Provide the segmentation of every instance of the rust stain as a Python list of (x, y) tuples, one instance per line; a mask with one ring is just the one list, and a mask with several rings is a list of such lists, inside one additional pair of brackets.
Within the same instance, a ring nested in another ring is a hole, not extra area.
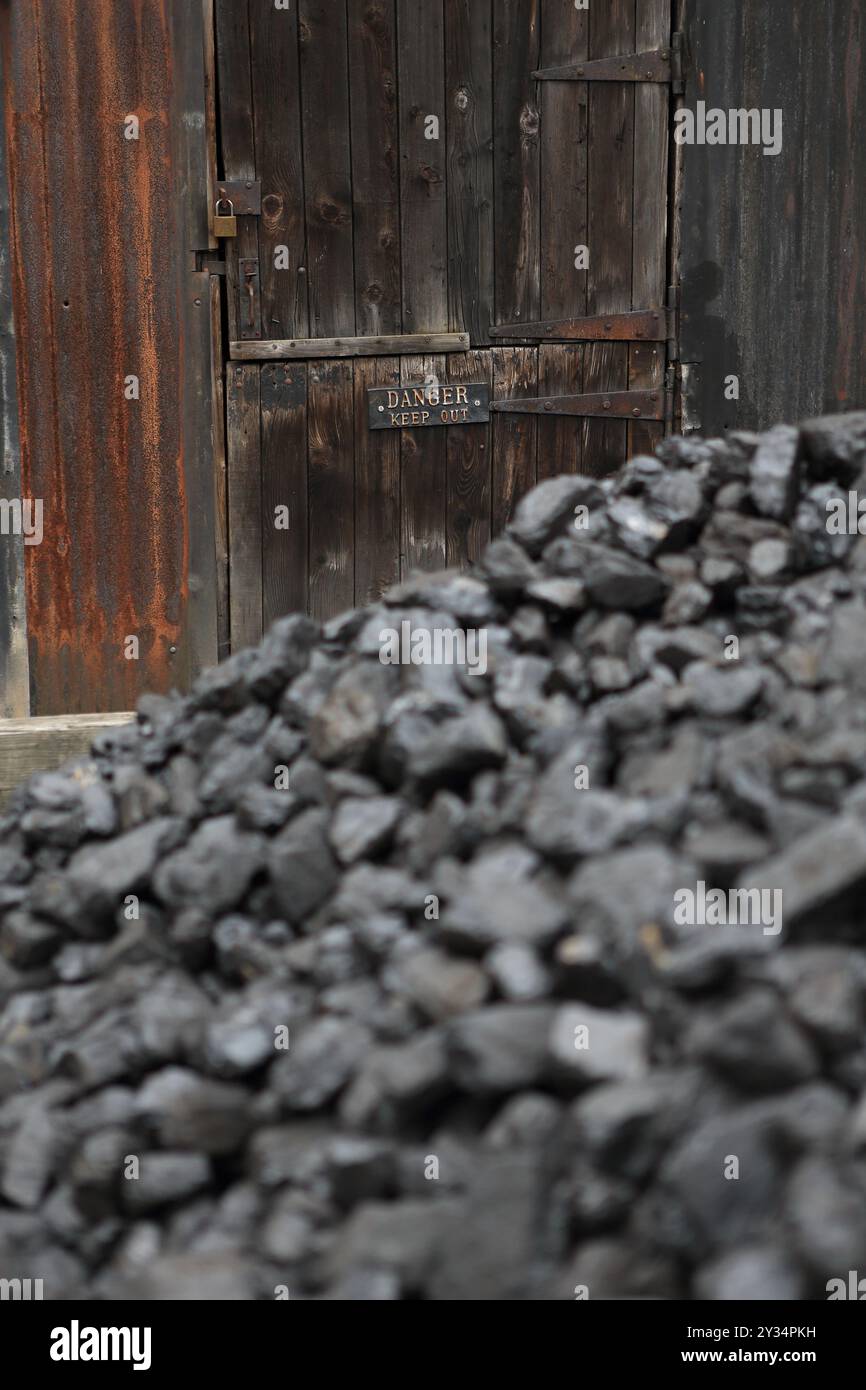
[[(14, 310), (20, 339), (19, 400), (23, 478), (27, 495), (44, 499), (44, 543), (26, 552), (26, 587), (34, 713), (129, 708), (143, 689), (166, 689), (174, 683), (170, 650), (183, 644), (188, 597), (189, 531), (182, 420), (184, 251), (175, 215), (172, 146), (173, 79), (170, 0), (81, 0), (61, 6), (41, 0), (15, 0), (0, 9), (4, 31), (4, 99), (10, 172)], [(124, 139), (124, 119), (132, 113), (141, 121), (139, 141)], [(140, 380), (140, 399), (126, 400), (123, 383), (132, 374)], [(140, 660), (125, 659), (124, 638), (138, 636)]]

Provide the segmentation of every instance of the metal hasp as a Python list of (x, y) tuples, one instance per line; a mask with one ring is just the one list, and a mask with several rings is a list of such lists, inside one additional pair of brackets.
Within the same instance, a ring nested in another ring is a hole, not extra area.
[(626, 391), (491, 401), (491, 409), (495, 412), (562, 415), (584, 417), (635, 419), (662, 421), (665, 417), (665, 390), (661, 388), (643, 391)]
[(229, 199), (232, 203), (234, 211), (237, 216), (261, 216), (261, 180), (248, 180), (218, 181), (216, 188), (216, 195), (219, 200)]
[(587, 60), (581, 63), (537, 70), (532, 73), (533, 79), (541, 81), (564, 81), (645, 82), (671, 84), (675, 93), (683, 92), (683, 78), (682, 63), (683, 35), (675, 32), (670, 46), (638, 53)]
[(631, 341), (664, 342), (675, 335), (671, 311), (665, 307), (575, 318), (495, 325), (489, 328), (490, 337), (518, 338), (536, 340), (567, 341)]
[(260, 331), (260, 288), (259, 263), (256, 258), (240, 258), (238, 262), (238, 289), (240, 301), (241, 332), (243, 338), (258, 338)]

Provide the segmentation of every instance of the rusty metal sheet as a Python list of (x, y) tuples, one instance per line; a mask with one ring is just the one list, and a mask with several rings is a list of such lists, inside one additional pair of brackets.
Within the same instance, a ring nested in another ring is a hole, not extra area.
[(4, 96), (12, 201), (13, 300), (18, 341), (28, 344), (18, 361), (23, 487), (43, 502), (44, 538), (24, 554), (33, 713), (129, 709), (142, 690), (184, 685), (209, 653), (206, 587), (215, 588), (206, 555), (214, 518), (197, 480), (202, 467), (194, 436), (210, 437), (208, 336), (209, 300), (205, 277), (195, 276), (190, 244), (207, 238), (206, 161), (197, 144), (205, 138), (203, 77), (197, 93), (190, 53), (200, 66), (201, 8), (174, 0), (80, 0), (63, 6), (40, 0), (7, 0), (3, 13), (6, 64)]
[[(0, 718), (25, 717), (29, 712), (29, 679), (27, 647), (24, 567), (25, 539), (22, 528), (16, 531), (13, 526), (15, 506), (21, 507), (25, 500), (22, 496), (17, 400), (17, 356), (12, 307), (11, 266), (9, 251), (9, 192), (6, 168), (6, 146), (2, 109), (0, 109)], [(5, 51), (3, 13), (0, 9), (0, 64)]]

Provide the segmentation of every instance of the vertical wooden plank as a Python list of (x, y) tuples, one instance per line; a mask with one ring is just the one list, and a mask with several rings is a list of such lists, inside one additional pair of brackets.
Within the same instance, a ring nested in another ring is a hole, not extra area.
[(212, 436), (213, 404), (211, 395), (214, 369), (211, 327), (210, 274), (205, 270), (189, 274), (180, 303), (182, 340), (185, 348), (181, 364), (182, 378), (183, 482), (187, 516), (187, 622), (172, 654), (175, 686), (186, 690), (199, 671), (216, 663), (219, 645), (215, 507)]
[[(414, 570), (435, 570), (443, 568), (446, 562), (446, 428), (424, 428), (413, 430), (401, 430), (401, 574), (405, 575)], [(417, 384), (428, 381), (445, 381), (445, 357), (441, 355), (400, 358), (401, 382)]]
[(540, 312), (540, 165), (539, 114), (532, 71), (539, 66), (539, 0), (498, 0), (494, 8), (494, 117), (495, 297), (496, 322), (538, 319)]
[(355, 313), (352, 192), (351, 180), (346, 0), (299, 0), (303, 147), (307, 234), (310, 336), (355, 335)]
[(399, 385), (400, 366), (398, 358), (358, 358), (354, 365), (355, 413), (355, 602), (359, 605), (375, 602), (400, 577), (400, 431), (396, 429), (370, 431), (368, 421), (367, 388)]
[[(591, 83), (589, 99), (588, 183), (590, 269), (588, 274), (587, 311), (591, 313), (626, 311), (631, 307), (634, 132), (634, 83)], [(635, 0), (608, 0), (608, 4), (591, 8), (590, 59), (635, 51)], [(584, 428), (585, 471), (599, 477), (615, 468), (625, 459), (627, 424), (623, 422), (588, 421)], [(627, 389), (629, 348), (627, 344), (589, 344), (584, 355), (584, 391)]]
[(217, 176), (217, 89), (216, 66), (215, 0), (201, 0), (204, 54), (205, 120), (206, 138), (206, 205), (203, 211), (207, 224), (207, 242), (209, 249), (215, 249), (218, 244), (210, 225), (212, 211), (214, 207)]
[(445, 0), (446, 77), (448, 98), (447, 163), (449, 329), (468, 332), (473, 346), (489, 343), (494, 310), (493, 197), (493, 97), (491, 0)]
[(260, 367), (256, 364), (234, 364), (229, 371), (227, 387), (227, 453), (230, 574), (230, 637), (232, 651), (259, 642), (263, 629), (262, 602), (262, 532), (260, 422)]
[(308, 599), (307, 371), (306, 363), (287, 362), (263, 365), (261, 373), (262, 612), (265, 629), (279, 616), (296, 611), (306, 611)]
[[(635, 133), (633, 211), (632, 296), (634, 308), (665, 304), (667, 288), (668, 162), (670, 89), (665, 85), (638, 84), (635, 90)], [(635, 42), (637, 52), (670, 44), (671, 0), (643, 0), (637, 7)], [(663, 344), (633, 344), (630, 350), (629, 385), (633, 390), (664, 386), (665, 349)], [(663, 425), (638, 420), (628, 426), (629, 455), (652, 451), (663, 435)]]
[[(585, 431), (591, 422), (568, 416), (550, 417), (540, 416), (538, 422), (538, 457), (537, 472), (539, 481), (564, 473), (593, 472), (593, 459), (584, 455)], [(538, 351), (538, 391), (540, 395), (559, 395), (579, 393), (586, 388), (583, 381), (586, 356), (589, 350), (588, 345), (576, 344), (540, 344)]]
[(443, 0), (426, 0), (422, 7), (414, 0), (397, 0), (401, 185), (400, 189), (403, 332), (448, 331), (447, 250), (447, 222), (445, 176), (446, 142)]
[(211, 427), (214, 497), (214, 541), (216, 576), (217, 634), (218, 658), (222, 659), (230, 654), (229, 570), (228, 517), (224, 369), (222, 342), (222, 294), (220, 276), (214, 274), (209, 277), (210, 284), (212, 421)]
[[(443, 426), (446, 439), (446, 562), (449, 567), (466, 568), (477, 561), (491, 538), (491, 425), (487, 424)], [(492, 383), (492, 363), (490, 350), (472, 350), (465, 353), (449, 355), (446, 361), (446, 380), (450, 383)]]
[[(3, 105), (0, 103), (0, 500), (22, 501), (22, 487), (17, 390), (16, 349), (11, 279), (9, 191), (6, 156), (6, 135)], [(24, 536), (10, 533), (0, 536), (0, 718), (26, 717), (30, 712), (24, 562)], [(3, 74), (4, 86), (8, 86), (9, 33), (8, 12), (0, 13), (0, 70)]]
[(278, 9), (271, 0), (249, 0), (251, 79), (254, 125), (256, 174), (261, 181), (262, 211), (259, 226), (262, 336), (269, 338), (309, 336), (306, 238), (301, 123), (298, 18), (295, 4)]
[[(587, 312), (587, 270), (578, 267), (578, 248), (589, 246), (587, 188), (588, 160), (588, 87), (585, 83), (543, 82), (541, 91), (541, 317), (580, 317)], [(570, 0), (541, 0), (541, 66), (550, 67), (575, 63), (588, 56), (590, 11), (576, 9)], [(564, 472), (583, 472), (584, 423), (574, 417), (541, 417), (538, 424), (538, 479)], [(584, 344), (552, 345), (541, 345), (538, 352), (539, 393), (545, 394), (579, 393), (583, 388)]]
[(309, 363), (308, 371), (309, 611), (314, 618), (323, 621), (351, 607), (354, 599), (353, 539), (354, 535), (354, 425), (353, 362), (347, 358)]
[[(223, 177), (228, 180), (243, 180), (256, 178), (251, 71), (250, 30), (248, 0), (215, 0), (220, 125)], [(230, 339), (238, 340), (243, 336), (242, 325), (246, 320), (241, 303), (238, 267), (240, 258), (259, 258), (258, 218), (244, 216), (238, 218), (237, 237), (224, 240)], [(248, 336), (261, 336), (260, 323), (251, 331), (247, 329)]]
[[(200, 669), (217, 663), (219, 642), (215, 504), (212, 443), (214, 354), (210, 273), (182, 265), (182, 290), (178, 305), (182, 379), (183, 478), (187, 512), (186, 554), (187, 558), (188, 622), (171, 655), (176, 685), (186, 689)], [(206, 187), (212, 150), (208, 120), (206, 43), (212, 41), (202, 5), (172, 6), (170, 37), (172, 54), (173, 92), (171, 127), (178, 202), (186, 213), (175, 255), (183, 254), (192, 262), (191, 250), (207, 251), (211, 239), (208, 210), (200, 197)]]
[[(588, 83), (546, 81), (540, 84), (541, 290), (541, 318), (580, 317), (586, 313), (587, 271), (576, 266), (578, 248), (587, 244), (588, 207), (587, 200)], [(572, 0), (541, 0), (541, 66), (546, 68), (578, 63), (588, 57), (590, 11), (575, 9)]]
[(402, 331), (399, 189), (399, 127), (397, 101), (396, 20), (395, 1), (348, 0), (349, 73), (351, 93), (351, 144), (354, 215), (355, 291), (356, 334), (374, 336)]
[[(536, 462), (538, 417), (530, 414), (511, 414), (506, 412), (493, 415), (492, 484), (492, 534), (497, 536), (512, 518), (517, 502), (536, 483)], [(538, 392), (538, 349), (531, 347), (495, 348), (492, 353), (493, 399), (513, 399), (536, 396)]]

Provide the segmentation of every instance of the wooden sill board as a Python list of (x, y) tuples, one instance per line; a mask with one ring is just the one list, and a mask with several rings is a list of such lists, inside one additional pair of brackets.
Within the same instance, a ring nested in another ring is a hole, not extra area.
[(132, 722), (136, 717), (134, 712), (123, 711), (110, 713), (78, 714), (0, 720), (0, 806), (4, 803), (13, 789), (34, 772), (55, 769), (67, 759), (87, 752), (94, 737), (102, 730)]

